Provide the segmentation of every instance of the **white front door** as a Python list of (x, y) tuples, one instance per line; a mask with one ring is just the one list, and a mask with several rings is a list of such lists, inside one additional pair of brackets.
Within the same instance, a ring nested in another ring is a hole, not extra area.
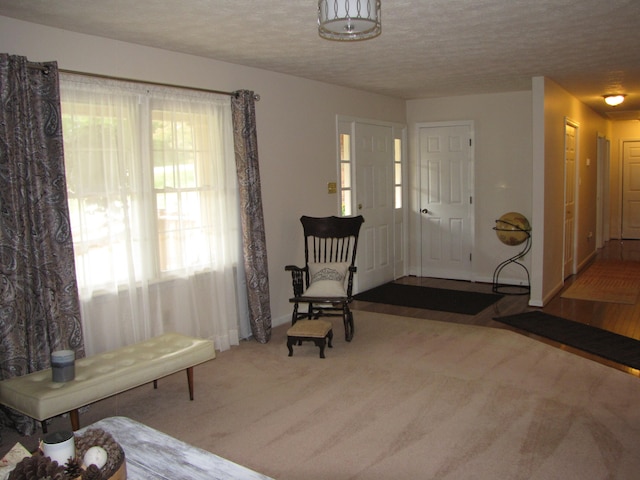
[(640, 239), (640, 141), (625, 141), (623, 144), (623, 183), (622, 230), (622, 239)]
[(357, 259), (357, 291), (361, 292), (390, 281), (394, 280), (394, 212), (393, 193), (394, 183), (393, 170), (394, 164), (393, 147), (394, 143), (392, 126), (388, 126), (356, 122), (354, 147), (356, 188), (355, 194), (356, 214), (362, 214), (365, 220), (361, 228)]
[(420, 175), (420, 222), (421, 244), (421, 275), (426, 277), (471, 280), (471, 269), (473, 241), (473, 159), (471, 142), (472, 136), (472, 125), (469, 121), (458, 124), (418, 124), (418, 148)]
[(574, 261), (575, 225), (576, 195), (576, 156), (577, 134), (577, 126), (567, 122), (565, 125), (565, 196), (564, 237), (564, 279), (575, 273)]

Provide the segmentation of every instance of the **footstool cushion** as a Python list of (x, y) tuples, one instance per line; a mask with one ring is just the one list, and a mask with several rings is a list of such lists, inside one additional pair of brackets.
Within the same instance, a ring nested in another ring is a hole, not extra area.
[(325, 358), (324, 351), (326, 343), (331, 349), (333, 335), (331, 322), (322, 320), (298, 320), (295, 324), (290, 327), (287, 332), (287, 345), (289, 352), (289, 356), (293, 356), (293, 346), (297, 341), (299, 345), (303, 341), (313, 341), (320, 350), (320, 358)]

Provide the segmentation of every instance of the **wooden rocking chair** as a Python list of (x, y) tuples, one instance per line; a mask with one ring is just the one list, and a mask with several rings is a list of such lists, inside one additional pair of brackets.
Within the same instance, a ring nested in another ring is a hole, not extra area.
[[(305, 246), (305, 267), (287, 265), (284, 270), (292, 272), (293, 296), (289, 301), (294, 304), (292, 316), (292, 326), (300, 318), (317, 319), (323, 316), (338, 316), (343, 318), (346, 341), (351, 341), (354, 333), (353, 315), (349, 308), (352, 299), (353, 276), (356, 271), (355, 261), (360, 228), (365, 219), (361, 216), (351, 217), (314, 217), (302, 216), (300, 220), (303, 226)], [(307, 312), (299, 312), (299, 304), (307, 304)]]

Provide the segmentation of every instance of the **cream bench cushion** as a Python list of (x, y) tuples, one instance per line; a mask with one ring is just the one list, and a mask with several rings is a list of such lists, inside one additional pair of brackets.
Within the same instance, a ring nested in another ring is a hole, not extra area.
[(149, 340), (115, 350), (76, 360), (75, 365), (75, 379), (64, 383), (53, 382), (51, 369), (44, 370), (6, 380), (0, 382), (0, 403), (40, 421), (75, 410), (86, 405), (196, 365), (215, 358), (213, 341), (189, 337), (174, 333), (167, 333)]

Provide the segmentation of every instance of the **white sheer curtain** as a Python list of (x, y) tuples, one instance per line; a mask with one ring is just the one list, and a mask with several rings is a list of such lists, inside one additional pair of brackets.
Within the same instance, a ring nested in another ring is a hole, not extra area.
[(66, 170), (72, 230), (86, 352), (92, 354), (130, 344), (169, 331), (213, 339), (218, 350), (225, 350), (249, 334), (244, 279), (239, 265), (240, 245), (237, 186), (235, 173), (230, 100), (227, 96), (67, 74), (61, 74), (61, 97)]

